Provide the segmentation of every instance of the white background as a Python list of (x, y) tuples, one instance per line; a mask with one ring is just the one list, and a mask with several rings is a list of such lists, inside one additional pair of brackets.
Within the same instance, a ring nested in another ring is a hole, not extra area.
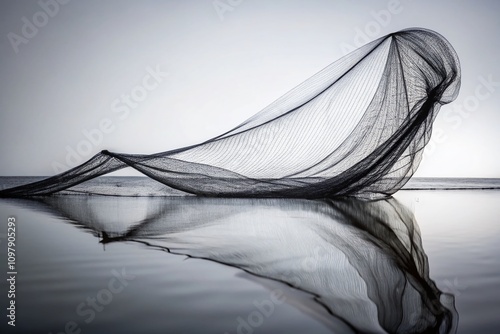
[[(437, 31), (449, 40), (459, 55), (462, 67), (462, 87), (460, 95), (453, 104), (443, 107), (434, 126), (433, 140), (418, 171), (417, 176), (500, 177), (500, 116), (498, 109), (500, 98), (500, 70), (497, 64), (500, 47), (500, 1), (361, 1), (291, 0), (271, 1), (267, 0), (129, 1), (74, 1), (59, 6), (52, 16), (37, 13), (44, 10), (37, 1), (1, 2), (0, 27), (0, 175), (54, 175), (56, 166), (73, 167), (103, 149), (126, 153), (155, 153), (200, 142), (234, 127), (313, 74), (345, 54), (346, 49), (395, 31), (410, 27), (424, 27)], [(125, 117), (113, 111), (111, 104), (140, 86), (148, 68), (158, 67), (169, 75)], [(89, 146), (81, 143), (87, 140), (82, 131), (94, 131), (102, 119), (109, 119), (113, 129)], [(37, 32), (28, 38), (23, 33), (24, 17), (32, 23), (38, 19)], [(479, 77), (499, 83), (488, 91)], [(26, 40), (13, 48), (13, 34)], [(70, 150), (77, 152), (78, 157), (66, 161)]]

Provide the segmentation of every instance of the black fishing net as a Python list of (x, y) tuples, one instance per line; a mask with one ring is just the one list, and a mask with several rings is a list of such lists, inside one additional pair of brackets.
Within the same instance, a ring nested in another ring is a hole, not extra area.
[(458, 57), (448, 41), (435, 32), (422, 29), (409, 29), (390, 34), (361, 47), (330, 65), (292, 90), (234, 129), (200, 144), (151, 155), (124, 154), (102, 151), (83, 164), (68, 171), (41, 181), (1, 191), (0, 197), (48, 195), (71, 187), (93, 178), (127, 167), (131, 167), (169, 187), (194, 195), (233, 197), (288, 197), (315, 198), (337, 196), (354, 196), (362, 198), (388, 197), (402, 187), (414, 173), (420, 162), (423, 149), (430, 138), (432, 123), (441, 105), (451, 102), (457, 96), (460, 84), (460, 73)]

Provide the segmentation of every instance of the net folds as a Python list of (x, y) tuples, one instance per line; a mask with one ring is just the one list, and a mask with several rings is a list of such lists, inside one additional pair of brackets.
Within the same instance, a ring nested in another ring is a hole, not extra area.
[(88, 180), (129, 166), (168, 186), (193, 195), (223, 197), (277, 197), (318, 198), (340, 196), (352, 196), (360, 198), (377, 198), (389, 196), (401, 188), (415, 172), (420, 162), (424, 148), (431, 136), (432, 124), (441, 105), (452, 102), (458, 94), (460, 83), (460, 68), (457, 54), (447, 40), (437, 33), (426, 29), (416, 28), (392, 33), (363, 46), (328, 66), (232, 130), (197, 145), (149, 155), (115, 153), (104, 150), (79, 166), (41, 181), (0, 191), (0, 197), (20, 197), (49, 195), (64, 190)]

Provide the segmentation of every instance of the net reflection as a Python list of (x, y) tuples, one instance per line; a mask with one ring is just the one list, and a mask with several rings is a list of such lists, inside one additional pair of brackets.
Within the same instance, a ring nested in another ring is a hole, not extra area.
[(300, 292), (288, 300), (300, 309), (312, 315), (337, 332), (341, 322), (346, 332), (430, 333), (454, 333), (458, 319), (453, 296), (442, 293), (430, 278), (428, 260), (423, 249), (418, 226), (412, 213), (394, 198), (368, 202), (349, 198), (314, 200), (286, 199), (224, 199), (189, 197), (169, 198), (125, 198), (86, 196), (44, 197), (41, 201), (19, 200), (62, 217), (96, 235), (103, 244), (128, 241), (138, 242), (176, 254), (205, 259), (239, 268), (251, 274), (285, 283)]

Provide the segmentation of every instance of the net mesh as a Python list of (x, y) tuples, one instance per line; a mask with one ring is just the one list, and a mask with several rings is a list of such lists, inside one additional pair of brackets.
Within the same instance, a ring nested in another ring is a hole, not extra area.
[(328, 66), (235, 128), (221, 135), (196, 145), (150, 155), (122, 154), (104, 150), (79, 166), (41, 181), (0, 191), (0, 197), (15, 197), (49, 195), (105, 174), (127, 167), (132, 167), (147, 176), (172, 188), (195, 195), (229, 197), (283, 197), (316, 198), (338, 196), (353, 196), (361, 198), (377, 198), (391, 195), (403, 186), (414, 173), (420, 162), (423, 149), (431, 137), (432, 124), (441, 105), (451, 102), (457, 97), (460, 84), (460, 71), (458, 57), (448, 41), (435, 32), (423, 29), (408, 29), (384, 36), (354, 51)]
[[(126, 198), (87, 196), (51, 196), (35, 200), (15, 199), (13, 203), (57, 217), (97, 236), (102, 244), (138, 242), (152, 248), (227, 265), (247, 272), (256, 277), (265, 277), (270, 291), (277, 288), (270, 280), (282, 282), (296, 290), (287, 292), (285, 285), (277, 287), (285, 294), (287, 302), (325, 324), (334, 333), (455, 333), (459, 318), (453, 295), (440, 290), (430, 276), (429, 261), (422, 244), (420, 229), (412, 211), (394, 198), (375, 201), (366, 201), (349, 198), (319, 199), (219, 198), (183, 197), (157, 198)], [(349, 328), (336, 327), (340, 318)]]

